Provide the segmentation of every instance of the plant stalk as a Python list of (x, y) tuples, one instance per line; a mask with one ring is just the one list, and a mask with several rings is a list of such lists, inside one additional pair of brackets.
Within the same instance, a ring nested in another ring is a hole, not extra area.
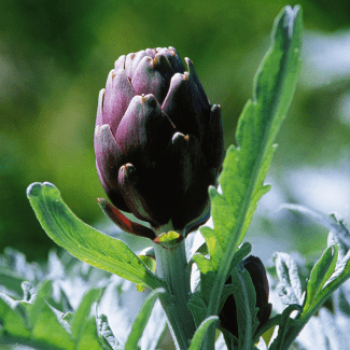
[(165, 280), (168, 284), (170, 290), (171, 296), (169, 294), (160, 296), (160, 300), (168, 319), (169, 326), (177, 348), (181, 350), (187, 350), (196, 329), (193, 317), (187, 305), (191, 293), (190, 286), (190, 276), (186, 269), (187, 265), (184, 238), (181, 242), (171, 247), (165, 247), (160, 243), (154, 243), (154, 248), (156, 260), (156, 272), (157, 276)]

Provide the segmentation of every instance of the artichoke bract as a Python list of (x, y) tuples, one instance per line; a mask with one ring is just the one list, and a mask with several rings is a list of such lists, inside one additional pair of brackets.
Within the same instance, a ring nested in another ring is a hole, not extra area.
[[(100, 90), (95, 133), (95, 149), (97, 169), (103, 187), (113, 206), (103, 199), (99, 200), (101, 207), (112, 220), (128, 232), (151, 238), (155, 237), (154, 231), (166, 225), (185, 235), (205, 222), (210, 217), (210, 200), (208, 194), (208, 185), (216, 185), (216, 180), (224, 158), (224, 147), (221, 109), (219, 105), (211, 105), (197, 76), (192, 62), (186, 57), (187, 72), (175, 48), (163, 48), (149, 49), (119, 57), (108, 77), (105, 89)], [(152, 230), (130, 221), (119, 210), (132, 213), (139, 219), (150, 223)]]

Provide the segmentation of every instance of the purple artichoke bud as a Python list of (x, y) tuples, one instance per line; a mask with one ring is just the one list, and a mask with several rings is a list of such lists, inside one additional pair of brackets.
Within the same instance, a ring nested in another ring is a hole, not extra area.
[[(260, 327), (266, 323), (271, 315), (272, 305), (268, 303), (269, 290), (269, 286), (265, 268), (261, 260), (258, 257), (250, 256), (243, 260), (243, 265), (250, 275), (255, 290), (256, 298), (256, 305), (259, 309), (257, 316), (260, 323)], [(237, 310), (235, 300), (232, 294), (227, 299), (220, 313), (220, 317), (221, 327), (229, 331), (238, 339)], [(225, 284), (230, 284), (233, 282), (230, 276)]]
[(150, 238), (151, 234), (128, 220), (119, 210), (133, 213), (138, 218), (150, 223), (155, 230), (164, 225), (171, 224), (173, 229), (186, 234), (206, 221), (210, 214), (209, 185), (216, 185), (217, 176), (221, 169), (224, 156), (224, 148), (222, 119), (220, 106), (210, 104), (195, 72), (192, 62), (186, 57), (187, 72), (174, 47), (147, 50), (119, 57), (108, 77), (105, 89), (100, 91), (95, 133), (95, 149), (97, 170), (104, 189), (115, 208), (103, 200), (100, 204), (105, 213), (118, 225), (130, 232)]

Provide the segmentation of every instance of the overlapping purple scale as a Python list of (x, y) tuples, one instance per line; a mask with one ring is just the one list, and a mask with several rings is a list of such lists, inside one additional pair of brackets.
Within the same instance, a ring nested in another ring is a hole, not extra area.
[(162, 110), (167, 114), (178, 130), (184, 134), (193, 134), (199, 138), (201, 136), (200, 129), (198, 112), (199, 106), (196, 106), (197, 101), (192, 99), (193, 94), (191, 90), (193, 86), (190, 81), (189, 75), (185, 73), (185, 74), (176, 73), (171, 79), (169, 91), (162, 105)]
[(170, 218), (168, 201), (169, 199), (166, 192), (162, 192), (160, 187), (156, 183), (156, 179), (152, 178), (147, 179), (147, 175), (142, 171), (138, 176), (138, 170), (132, 164), (128, 163), (120, 168), (118, 176), (119, 187), (128, 206), (133, 214), (140, 219), (149, 222), (152, 226), (156, 228), (167, 223)]
[(218, 172), (216, 168), (212, 168), (207, 171), (199, 175), (198, 177), (184, 196), (181, 205), (174, 207), (172, 214), (172, 221), (175, 229), (181, 229), (185, 228), (185, 234), (196, 229), (197, 228), (208, 220), (210, 216), (210, 200), (208, 190), (209, 185), (215, 185)]
[(126, 56), (125, 65), (125, 69), (127, 77), (132, 81), (134, 75), (140, 62), (147, 54), (145, 50), (143, 50), (136, 53), (131, 53)]
[(193, 65), (191, 61), (186, 57), (186, 62), (188, 66), (189, 75), (190, 95), (191, 100), (193, 101), (193, 105), (195, 112), (199, 125), (200, 136), (200, 140), (204, 138), (205, 131), (209, 122), (210, 114), (210, 105), (206, 95), (200, 83), (196, 74), (195, 73)]
[(99, 93), (98, 104), (97, 113), (96, 122), (95, 126), (101, 126), (103, 124), (102, 119), (102, 115), (103, 109), (102, 111), (104, 97), (105, 91), (105, 89), (101, 89)]
[(131, 100), (135, 95), (135, 93), (132, 88), (127, 78), (124, 70), (121, 69), (117, 71), (112, 70), (109, 75), (107, 82), (103, 101), (102, 116), (102, 124), (109, 124), (111, 129), (114, 136), (121, 120)]
[(213, 105), (211, 109), (209, 124), (206, 130), (205, 136), (203, 144), (203, 148), (206, 158), (208, 165), (211, 167), (219, 169), (223, 162), (225, 154), (224, 143), (223, 124), (221, 111), (221, 107), (218, 105)]
[(156, 54), (154, 58), (147, 56), (143, 57), (138, 65), (136, 70), (133, 76), (132, 83), (133, 88), (136, 94), (140, 95), (153, 94), (157, 100), (161, 105), (168, 91), (173, 71), (167, 59), (163, 56)]
[(182, 61), (175, 48), (171, 47), (167, 48), (158, 48), (156, 49), (158, 53), (159, 54), (165, 56), (168, 60), (175, 74), (176, 73), (184, 73), (185, 69), (183, 65)]
[(129, 208), (128, 208), (122, 195), (119, 191), (114, 190), (108, 186), (106, 184), (101, 173), (98, 165), (96, 160), (96, 166), (98, 174), (100, 180), (104, 190), (110, 200), (113, 204), (115, 206), (121, 210), (126, 212), (130, 212)]
[(167, 116), (162, 112), (160, 107), (153, 95), (148, 95), (143, 97), (139, 96), (135, 96), (131, 102), (118, 128), (116, 135), (116, 141), (122, 150), (123, 154), (127, 156), (128, 161), (132, 162), (135, 166), (144, 168), (155, 168), (156, 164), (162, 157), (169, 142), (175, 130)]
[(125, 69), (125, 65), (126, 57), (127, 56), (123, 55), (121, 56), (116, 60), (114, 64), (114, 68), (116, 71), (120, 69)]
[(166, 159), (167, 157), (168, 170), (169, 174), (172, 174), (172, 185), (177, 197), (181, 203), (190, 189), (203, 175), (203, 169), (206, 169), (206, 162), (198, 140), (194, 135), (185, 135), (179, 132), (176, 132), (173, 137), (171, 147), (167, 150)]
[(113, 136), (111, 132), (110, 126), (106, 124), (102, 126), (96, 126), (95, 133), (95, 151), (97, 163), (104, 182), (108, 188), (109, 188), (113, 191), (118, 191), (118, 182), (117, 178), (118, 170), (122, 163), (124, 157)]

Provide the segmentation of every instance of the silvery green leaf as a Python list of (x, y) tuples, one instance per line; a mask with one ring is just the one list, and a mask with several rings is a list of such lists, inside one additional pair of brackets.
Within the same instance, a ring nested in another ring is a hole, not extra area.
[(276, 267), (276, 271), (279, 279), (278, 289), (281, 300), (284, 305), (298, 304), (301, 305), (303, 304), (303, 299), (301, 285), (295, 260), (288, 254), (279, 252), (274, 254), (274, 259)]

